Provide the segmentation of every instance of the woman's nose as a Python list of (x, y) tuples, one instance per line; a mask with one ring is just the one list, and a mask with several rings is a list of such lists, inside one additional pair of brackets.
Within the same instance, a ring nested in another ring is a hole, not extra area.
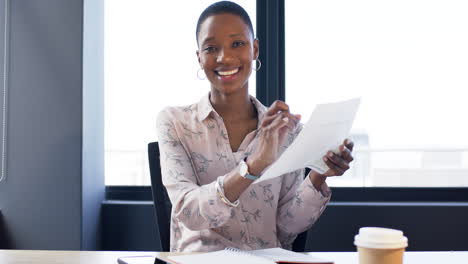
[(224, 49), (222, 51), (221, 49), (216, 59), (216, 62), (222, 64), (228, 63), (229, 62), (233, 60), (233, 58), (232, 54), (228, 51)]

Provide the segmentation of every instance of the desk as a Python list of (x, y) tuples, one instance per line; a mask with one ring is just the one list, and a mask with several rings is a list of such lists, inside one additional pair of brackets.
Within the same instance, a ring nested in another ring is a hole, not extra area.
[[(70, 264), (116, 264), (119, 257), (128, 256), (133, 256), (154, 255), (158, 253), (154, 252), (131, 252), (127, 251), (123, 252), (113, 251), (52, 251), (30, 250), (0, 250), (0, 264), (59, 264), (63, 263)], [(459, 264), (464, 264), (468, 263), (468, 251), (464, 252), (405, 252), (405, 264)], [(310, 253), (315, 256), (334, 260), (336, 264), (358, 264), (357, 252), (321, 252), (319, 253)], [(172, 253), (161, 253), (166, 255)]]
[(63, 263), (70, 264), (117, 264), (117, 258), (124, 256), (154, 255), (156, 252), (131, 252), (127, 251), (123, 252), (115, 251), (54, 251), (32, 250), (0, 250), (0, 264), (59, 264)]

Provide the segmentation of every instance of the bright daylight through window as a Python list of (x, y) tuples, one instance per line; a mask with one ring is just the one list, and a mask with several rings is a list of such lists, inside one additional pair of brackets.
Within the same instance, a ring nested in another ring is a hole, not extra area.
[[(209, 81), (198, 79), (197, 72), (200, 68), (196, 56), (195, 29), (199, 14), (215, 0), (198, 1), (106, 0), (105, 5), (105, 177), (106, 185), (149, 185), (150, 181), (147, 157), (147, 144), (156, 140), (156, 114), (166, 106), (187, 105), (196, 102), (209, 91)], [(256, 18), (255, 1), (249, 0), (236, 1), (250, 14), (254, 29)], [(255, 73), (253, 72), (249, 82), (250, 95), (255, 96)]]
[[(352, 130), (352, 136), (356, 144), (352, 169), (343, 176), (328, 179), (330, 186), (468, 186), (468, 123), (464, 121), (463, 113), (468, 113), (468, 105), (464, 102), (468, 96), (468, 5), (467, 1), (445, 0), (426, 1), (418, 0), (374, 1), (369, 0), (343, 1), (285, 1), (286, 59), (286, 101), (295, 113), (301, 113), (305, 123), (315, 104), (360, 96), (362, 103)], [(105, 165), (107, 185), (150, 185), (146, 147), (149, 142), (156, 141), (155, 120), (157, 113), (165, 106), (195, 103), (210, 90), (208, 81), (196, 78), (199, 67), (196, 57), (195, 25), (201, 11), (214, 1), (200, 1), (106, 0), (105, 5)], [(256, 0), (237, 1), (248, 11), (255, 26)], [(250, 93), (255, 96), (255, 72), (250, 79)]]
[(285, 1), (286, 39), (286, 102), (291, 105), (292, 111), (303, 115), (303, 122), (306, 122), (315, 104), (360, 96), (362, 103), (352, 130), (352, 137), (356, 142), (354, 167), (343, 176), (327, 180), (331, 186), (407, 186), (413, 187), (432, 186), (468, 186), (468, 123), (465, 116), (468, 111), (468, 49), (468, 1), (438, 0), (433, 1), (413, 0), (379, 1), (365, 0), (341, 1)]

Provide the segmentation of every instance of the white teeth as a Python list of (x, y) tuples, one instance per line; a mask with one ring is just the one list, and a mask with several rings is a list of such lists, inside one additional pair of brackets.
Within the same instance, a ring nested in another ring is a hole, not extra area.
[(221, 72), (223, 71), (218, 71), (218, 74), (223, 76), (232, 75), (238, 72), (239, 68), (237, 68), (231, 71), (227, 71)]

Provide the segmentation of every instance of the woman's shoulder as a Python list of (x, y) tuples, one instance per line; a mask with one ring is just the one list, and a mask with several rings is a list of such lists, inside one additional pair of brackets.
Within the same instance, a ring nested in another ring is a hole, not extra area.
[(195, 103), (193, 104), (182, 106), (168, 106), (164, 108), (158, 113), (157, 117), (158, 123), (163, 120), (178, 121), (186, 120), (191, 119), (191, 117), (195, 115), (197, 111), (197, 104)]

